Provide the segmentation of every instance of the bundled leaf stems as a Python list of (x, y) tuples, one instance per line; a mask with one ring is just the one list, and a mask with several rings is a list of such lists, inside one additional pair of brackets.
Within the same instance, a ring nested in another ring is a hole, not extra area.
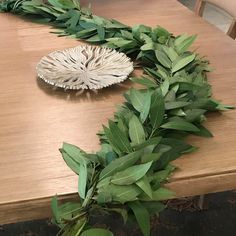
[(153, 28), (143, 25), (131, 27), (114, 20), (109, 20), (92, 14), (90, 9), (82, 8), (78, 0), (50, 0), (46, 3), (42, 0), (3, 0), (0, 4), (0, 9), (4, 12), (9, 12), (26, 16), (37, 22), (46, 22), (58, 29), (59, 36), (71, 35), (78, 39), (84, 40), (88, 42), (115, 49), (126, 54), (142, 67), (144, 72), (141, 77), (130, 78), (133, 82), (143, 85), (143, 89), (129, 89), (124, 95), (125, 101), (114, 114), (114, 116), (98, 135), (100, 139), (101, 147), (97, 153), (88, 153), (73, 145), (64, 143), (60, 151), (66, 163), (79, 177), (78, 189), (79, 197), (77, 202), (68, 202), (59, 206), (56, 196), (52, 201), (53, 220), (61, 229), (59, 234), (65, 236), (113, 236), (112, 232), (108, 229), (94, 228), (90, 225), (90, 219), (93, 214), (118, 213), (123, 217), (124, 223), (130, 218), (135, 218), (145, 236), (150, 236), (150, 217), (156, 215), (166, 207), (160, 201), (173, 197), (174, 193), (164, 187), (166, 181), (175, 168), (169, 163), (182, 155), (197, 150), (191, 145), (186, 143), (184, 139), (188, 134), (209, 137), (213, 135), (201, 124), (205, 119), (206, 112), (229, 109), (232, 107), (226, 106), (211, 98), (211, 86), (207, 83), (208, 62), (195, 53), (188, 50), (196, 37), (192, 36), (182, 35), (176, 37), (166, 30), (160, 27)]

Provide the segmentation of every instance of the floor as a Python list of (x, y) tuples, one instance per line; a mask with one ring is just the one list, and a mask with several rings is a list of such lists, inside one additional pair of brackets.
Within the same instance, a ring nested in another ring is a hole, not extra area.
[[(151, 225), (151, 236), (223, 236), (221, 235), (230, 236), (236, 236), (236, 191), (232, 191), (226, 192), (208, 195), (205, 201), (205, 209), (200, 211), (196, 204), (198, 198), (192, 199), (184, 199), (169, 203), (169, 207), (161, 213), (159, 218), (153, 218)], [(46, 219), (44, 220), (27, 222), (7, 225), (0, 227), (0, 236), (56, 236), (58, 229), (50, 223), (50, 220)], [(109, 228), (114, 232), (114, 236), (142, 236), (139, 229), (134, 224), (130, 223), (128, 225), (124, 226), (121, 220), (116, 216), (108, 216), (93, 219), (93, 223), (100, 227), (105, 227)]]
[[(226, 192), (209, 195), (207, 201), (207, 209), (199, 211), (196, 206), (196, 199), (183, 200), (177, 204), (172, 202), (168, 208), (161, 214), (159, 219), (153, 219), (152, 224), (152, 236), (156, 235), (161, 236), (220, 236), (224, 235), (229, 236), (236, 236), (236, 191), (229, 191), (231, 192)], [(0, 236), (55, 236), (58, 231), (56, 227), (52, 225), (48, 219), (43, 220), (0, 226)], [(205, 19), (226, 33), (232, 19), (224, 12), (213, 6), (207, 5), (203, 17)], [(138, 229), (131, 225), (124, 227), (121, 222), (117, 219), (109, 217), (109, 218), (101, 220), (114, 230), (116, 236), (137, 236), (141, 235)], [(194, 8), (195, 0), (178, 0), (193, 11)]]

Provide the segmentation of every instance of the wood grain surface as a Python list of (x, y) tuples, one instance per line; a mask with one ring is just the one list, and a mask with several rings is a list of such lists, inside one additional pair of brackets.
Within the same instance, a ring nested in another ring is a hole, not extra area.
[[(79, 95), (74, 92), (65, 92), (60, 89), (54, 90), (50, 87), (36, 78), (35, 66), (41, 57), (52, 51), (75, 46), (81, 43), (70, 38), (59, 38), (49, 32), (53, 30), (48, 26), (31, 23), (16, 16), (5, 14), (0, 14), (0, 76), (1, 80), (0, 91), (0, 224), (46, 217), (50, 214), (49, 203), (52, 196), (56, 194), (67, 198), (77, 191), (77, 178), (63, 161), (58, 150), (64, 141), (75, 144), (88, 151), (96, 151), (98, 147), (98, 139), (95, 134), (113, 113), (116, 105), (121, 103), (123, 99), (121, 94), (133, 84), (128, 82), (102, 90), (97, 94), (88, 94)], [(149, 0), (144, 4), (143, 0), (123, 0), (117, 1), (103, 0), (95, 1), (82, 1), (83, 3), (92, 2), (92, 8), (96, 14), (119, 20), (132, 26), (140, 23), (152, 26), (161, 25), (176, 34), (198, 34), (198, 38), (192, 49), (196, 49), (202, 55), (207, 55), (214, 70), (208, 77), (213, 87), (214, 96), (228, 104), (236, 105), (236, 42), (214, 27), (195, 15), (175, 0)], [(174, 163), (179, 167), (167, 185), (176, 192), (176, 196), (188, 196), (232, 189), (236, 189), (236, 142), (235, 110), (226, 112), (222, 115), (218, 113), (210, 115), (205, 125), (214, 133), (214, 138), (210, 139), (190, 137), (188, 141), (201, 148), (198, 152), (184, 156)]]

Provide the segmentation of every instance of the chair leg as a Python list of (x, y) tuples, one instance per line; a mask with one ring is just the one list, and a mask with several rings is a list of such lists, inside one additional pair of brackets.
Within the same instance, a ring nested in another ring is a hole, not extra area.
[(201, 18), (203, 14), (203, 13), (206, 3), (205, 1), (201, 0), (197, 0), (195, 6), (195, 11), (196, 15), (200, 16)]
[(199, 198), (198, 202), (198, 206), (200, 210), (203, 210), (207, 208), (206, 205), (207, 205), (205, 199), (206, 201), (205, 196), (206, 195), (200, 195)]
[(228, 35), (232, 38), (235, 39), (236, 37), (236, 20), (232, 20), (234, 21), (232, 22), (228, 31), (227, 34)]

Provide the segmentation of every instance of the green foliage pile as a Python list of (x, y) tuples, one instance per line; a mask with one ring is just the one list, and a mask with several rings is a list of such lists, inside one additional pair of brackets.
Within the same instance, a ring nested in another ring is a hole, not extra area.
[(113, 236), (112, 232), (105, 229), (92, 228), (89, 223), (91, 216), (95, 214), (118, 213), (123, 217), (124, 223), (130, 218), (135, 218), (145, 236), (150, 235), (150, 217), (162, 211), (165, 207), (160, 201), (171, 198), (175, 195), (163, 185), (175, 168), (169, 163), (184, 154), (194, 152), (197, 148), (185, 142), (184, 138), (189, 134), (207, 137), (213, 136), (202, 124), (208, 111), (226, 110), (232, 108), (222, 104), (211, 98), (211, 87), (208, 83), (206, 73), (209, 69), (208, 62), (195, 53), (188, 50), (197, 36), (180, 35), (176, 37), (166, 30), (160, 27), (153, 28), (143, 25), (130, 27), (115, 20), (109, 20), (92, 14), (90, 9), (82, 8), (77, 0), (48, 0), (47, 4), (40, 0), (4, 0), (0, 6), (1, 11), (24, 15), (35, 21), (48, 23), (61, 30), (55, 32), (62, 36), (69, 35), (89, 42), (116, 49), (130, 56), (145, 71), (141, 77), (130, 78), (135, 82), (143, 85), (143, 89), (136, 89), (132, 88), (124, 94), (125, 102), (119, 107), (114, 116), (98, 135), (101, 143), (101, 149), (96, 153), (88, 153), (73, 145), (64, 143), (60, 151), (67, 165), (79, 176), (78, 185), (78, 192), (80, 199), (76, 202), (68, 202), (59, 206), (56, 196), (52, 201), (53, 220), (61, 229), (60, 234), (66, 236), (95, 236)]

